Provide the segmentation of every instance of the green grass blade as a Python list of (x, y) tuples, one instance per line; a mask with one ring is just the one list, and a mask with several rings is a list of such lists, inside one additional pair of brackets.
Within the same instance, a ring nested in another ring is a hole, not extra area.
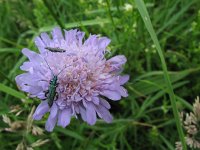
[(20, 53), (20, 50), (15, 48), (0, 48), (0, 53)]
[[(138, 77), (131, 83), (130, 82), (129, 87), (133, 88), (137, 91), (139, 92), (139, 93), (132, 91), (136, 94), (135, 97), (146, 96), (153, 93), (159, 91), (157, 90), (165, 89), (167, 85), (163, 84), (165, 81), (165, 79), (163, 77), (163, 71), (151, 71), (153, 72), (149, 72)], [(174, 84), (183, 79), (187, 77), (189, 75), (200, 70), (199, 66), (198, 68), (188, 69), (186, 70), (173, 72), (171, 71), (168, 72), (172, 83)], [(173, 89), (174, 87), (174, 85), (173, 84)]]
[(188, 102), (182, 98), (178, 96), (176, 96), (176, 99), (183, 104), (186, 108), (190, 109), (190, 111), (193, 111), (193, 106)]
[(173, 16), (171, 18), (168, 22), (166, 22), (164, 26), (157, 31), (157, 34), (159, 34), (170, 25), (174, 23), (179, 17), (181, 17), (184, 12), (188, 10), (188, 8), (196, 1), (190, 1), (192, 2), (188, 3), (188, 5), (186, 5), (183, 9)]
[(1, 76), (15, 87), (16, 87), (15, 81), (14, 83), (10, 78), (8, 78), (0, 69), (0, 78)]
[(15, 73), (18, 68), (19, 70), (19, 67), (26, 59), (25, 55), (24, 57), (23, 55), (15, 65), (12, 70), (11, 69), (8, 75), (9, 78), (13, 78), (12, 77)]
[(74, 138), (78, 140), (84, 141), (85, 138), (77, 133), (69, 130), (67, 129), (60, 128), (56, 128), (55, 130), (62, 133), (63, 134), (67, 136), (69, 136)]
[(0, 91), (1, 91), (8, 94), (20, 99), (26, 99), (26, 96), (22, 93), (15, 90), (5, 85), (0, 83)]
[(176, 124), (178, 131), (180, 140), (181, 140), (183, 147), (184, 150), (188, 149), (187, 148), (184, 137), (183, 129), (182, 129), (180, 120), (177, 107), (176, 104), (176, 100), (172, 85), (170, 79), (167, 69), (167, 67), (161, 47), (157, 38), (156, 34), (154, 30), (148, 13), (145, 5), (143, 1), (141, 0), (135, 0), (137, 6), (140, 14), (141, 15), (147, 29), (155, 45), (160, 58), (164, 74), (165, 81), (167, 85), (168, 90), (171, 103), (175, 120), (176, 120)]
[(169, 150), (174, 150), (174, 148), (171, 144), (164, 136), (160, 135), (161, 140), (165, 143), (168, 149)]
[(49, 2), (50, 1), (44, 0), (43, 1), (45, 5), (48, 9), (50, 13), (55, 20), (61, 28), (64, 28), (64, 24), (62, 22), (54, 11), (54, 10), (51, 6)]
[[(81, 21), (69, 23), (65, 24), (65, 29), (76, 28), (82, 26), (89, 26), (103, 24), (111, 23), (110, 19), (106, 18), (104, 19), (96, 19)], [(55, 25), (53, 26), (48, 26), (40, 28), (38, 33), (51, 31), (55, 26)]]

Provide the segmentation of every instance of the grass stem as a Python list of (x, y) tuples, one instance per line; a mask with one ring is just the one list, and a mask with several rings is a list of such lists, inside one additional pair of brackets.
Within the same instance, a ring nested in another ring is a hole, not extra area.
[(179, 136), (180, 139), (184, 150), (187, 150), (187, 146), (186, 145), (183, 131), (180, 120), (178, 110), (176, 104), (176, 100), (172, 85), (168, 72), (167, 67), (165, 60), (164, 55), (162, 51), (157, 37), (152, 25), (149, 15), (144, 2), (142, 1), (144, 0), (135, 0), (137, 6), (140, 14), (141, 15), (147, 29), (155, 45), (161, 61), (162, 67), (164, 73), (164, 77), (166, 82), (169, 95), (173, 111), (174, 117), (176, 121), (176, 125), (178, 130)]

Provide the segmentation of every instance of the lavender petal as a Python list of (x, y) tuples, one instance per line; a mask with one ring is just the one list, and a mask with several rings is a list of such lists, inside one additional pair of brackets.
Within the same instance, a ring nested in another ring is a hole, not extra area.
[(88, 124), (93, 125), (95, 124), (96, 120), (96, 112), (93, 104), (92, 103), (88, 103), (87, 105), (86, 112), (86, 119), (88, 123)]
[(70, 123), (71, 115), (71, 110), (69, 109), (63, 109), (65, 110), (60, 110), (59, 114), (58, 115), (58, 124), (57, 122), (58, 125), (63, 127), (64, 128)]
[(47, 101), (42, 101), (38, 106), (34, 113), (32, 117), (33, 117), (34, 120), (40, 120), (44, 115), (45, 114), (49, 111), (49, 107)]

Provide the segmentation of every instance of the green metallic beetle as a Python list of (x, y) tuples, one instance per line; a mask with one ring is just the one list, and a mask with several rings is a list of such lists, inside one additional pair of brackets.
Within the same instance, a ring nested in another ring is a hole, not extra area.
[(47, 97), (44, 99), (48, 101), (49, 108), (50, 107), (53, 105), (53, 101), (56, 101), (58, 98), (58, 93), (56, 91), (57, 88), (59, 83), (58, 82), (58, 76), (62, 71), (68, 67), (69, 66), (66, 66), (56, 75), (55, 76), (52, 70), (48, 64), (46, 60), (47, 59), (44, 59), (47, 64), (47, 65), (51, 71), (51, 72), (53, 76), (51, 80), (50, 81), (48, 89), (45, 93), (45, 97)]

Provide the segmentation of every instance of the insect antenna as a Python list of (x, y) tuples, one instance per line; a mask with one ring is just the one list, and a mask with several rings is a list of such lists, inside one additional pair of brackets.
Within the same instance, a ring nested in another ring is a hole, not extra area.
[(65, 69), (70, 66), (73, 66), (71, 65), (67, 65), (69, 66), (65, 66), (57, 75), (57, 76)]
[(53, 75), (54, 76), (55, 76), (53, 72), (48, 63), (46, 59), (44, 58), (45, 61), (48, 67)]

